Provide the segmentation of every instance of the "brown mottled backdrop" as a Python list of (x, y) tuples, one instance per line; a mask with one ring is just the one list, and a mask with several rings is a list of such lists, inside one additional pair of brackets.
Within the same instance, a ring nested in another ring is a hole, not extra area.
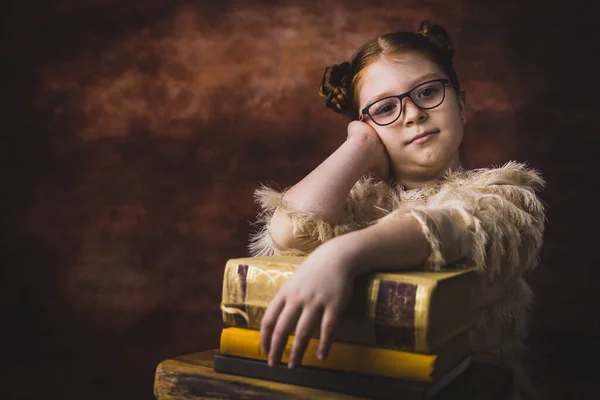
[(598, 184), (599, 55), (595, 13), (573, 2), (473, 0), (320, 1), (296, 0), (280, 1), (64, 0), (16, 2), (5, 6), (2, 16), (2, 232), (1, 277), (2, 347), (1, 398), (151, 399), (154, 367), (166, 357), (217, 347), (221, 324), (218, 307), (224, 263), (228, 258), (243, 256), (255, 209), (251, 195), (260, 182), (291, 186), (344, 141), (346, 120), (324, 108), (316, 90), (325, 66), (348, 58), (355, 47), (376, 35), (395, 30), (413, 30), (423, 18), (445, 25), (456, 42), (457, 69), (468, 94), (469, 117), (463, 162), (471, 168), (513, 160), (528, 161), (543, 172), (549, 184), (542, 196), (549, 208), (546, 239), (540, 267), (531, 277), (537, 296), (531, 323), (532, 370), (546, 399), (586, 399), (600, 393), (593, 369), (598, 367), (600, 301), (599, 280), (593, 190)]

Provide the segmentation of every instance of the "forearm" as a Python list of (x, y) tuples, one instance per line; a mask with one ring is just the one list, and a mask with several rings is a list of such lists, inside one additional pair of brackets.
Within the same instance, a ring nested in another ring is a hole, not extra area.
[(284, 202), (293, 209), (314, 214), (326, 222), (334, 224), (338, 221), (345, 204), (348, 195), (353, 186), (366, 172), (373, 163), (373, 154), (372, 149), (375, 145), (373, 139), (355, 136), (347, 140), (330, 156), (308, 175), (288, 191), (284, 197)]
[(406, 214), (400, 214), (381, 220), (376, 224), (361, 230), (349, 233), (336, 238), (328, 243), (342, 250), (352, 277), (372, 270), (400, 270), (419, 267), (424, 264), (431, 252), (430, 245), (423, 234), (419, 223), (412, 217)]

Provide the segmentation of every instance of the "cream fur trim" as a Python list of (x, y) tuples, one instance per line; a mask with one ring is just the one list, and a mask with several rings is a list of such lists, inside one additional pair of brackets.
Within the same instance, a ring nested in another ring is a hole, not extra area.
[(420, 224), (422, 232), (429, 244), (431, 253), (425, 262), (424, 267), (425, 270), (436, 271), (440, 271), (446, 263), (440, 250), (441, 244), (436, 233), (431, 232), (436, 228), (428, 223), (429, 220), (423, 212), (415, 210), (413, 210), (409, 215), (416, 219)]

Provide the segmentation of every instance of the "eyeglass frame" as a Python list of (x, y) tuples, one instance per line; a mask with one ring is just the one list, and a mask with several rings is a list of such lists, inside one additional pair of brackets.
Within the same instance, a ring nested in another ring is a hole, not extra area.
[[(363, 119), (367, 116), (376, 124), (379, 126), (387, 126), (392, 124), (396, 122), (402, 114), (403, 109), (402, 106), (402, 102), (405, 97), (408, 97), (413, 103), (417, 107), (424, 110), (428, 110), (433, 109), (440, 106), (444, 101), (446, 92), (445, 88), (449, 83), (452, 87), (457, 88), (457, 86), (450, 82), (450, 80), (446, 78), (440, 78), (438, 79), (430, 80), (422, 83), (414, 87), (410, 90), (404, 93), (399, 95), (389, 96), (379, 99), (371, 103), (363, 108), (359, 117), (359, 121), (363, 121)], [(426, 108), (421, 106), (417, 105), (410, 95), (413, 91), (421, 86), (428, 84), (433, 82), (441, 82), (443, 85), (443, 94), (442, 99), (439, 104), (435, 106)], [(392, 98), (398, 98), (400, 102), (400, 111), (397, 117), (392, 121), (388, 123), (384, 124), (377, 123), (374, 119), (370, 114), (368, 109), (375, 104), (383, 100), (389, 99)]]

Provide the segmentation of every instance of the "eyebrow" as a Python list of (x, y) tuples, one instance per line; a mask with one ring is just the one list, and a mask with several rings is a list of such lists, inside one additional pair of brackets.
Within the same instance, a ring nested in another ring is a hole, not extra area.
[[(428, 80), (440, 78), (442, 77), (436, 73), (428, 73), (421, 76), (411, 81), (410, 84), (411, 89)], [(381, 99), (386, 97), (395, 95), (396, 91), (393, 92), (387, 91), (374, 96), (365, 105), (369, 105)]]

